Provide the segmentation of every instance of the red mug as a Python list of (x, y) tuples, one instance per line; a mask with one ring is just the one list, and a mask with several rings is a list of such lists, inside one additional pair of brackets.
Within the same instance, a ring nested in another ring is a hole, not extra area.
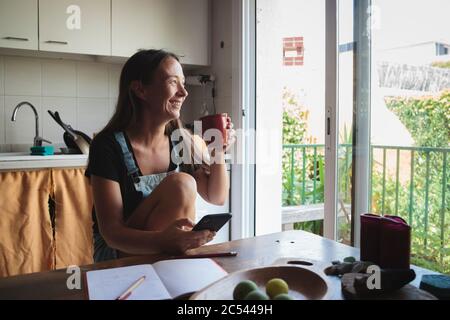
[(210, 115), (200, 118), (200, 120), (202, 123), (202, 135), (204, 135), (207, 130), (212, 129), (216, 129), (220, 131), (222, 135), (223, 143), (225, 146), (227, 143), (228, 138), (227, 135), (227, 130), (229, 119), (227, 113), (220, 113), (222, 114), (218, 114)]

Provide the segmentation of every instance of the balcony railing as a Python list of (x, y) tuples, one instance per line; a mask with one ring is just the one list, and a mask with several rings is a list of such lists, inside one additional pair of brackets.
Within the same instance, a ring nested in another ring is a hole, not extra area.
[[(450, 237), (450, 176), (450, 169), (448, 165), (450, 148), (413, 147), (372, 145), (370, 149), (370, 169), (369, 207), (372, 213), (397, 215), (403, 217), (413, 229), (412, 240), (413, 251), (420, 251), (424, 255), (436, 255), (440, 257), (440, 262), (450, 264)], [(291, 212), (293, 207), (298, 206), (302, 208), (309, 205), (317, 209), (317, 204), (324, 203), (324, 145), (283, 145), (283, 213)], [(340, 204), (351, 204), (351, 183), (352, 145), (346, 144), (340, 144), (338, 150), (338, 187)], [(314, 216), (323, 219), (323, 214)], [(305, 222), (304, 218), (298, 221)]]

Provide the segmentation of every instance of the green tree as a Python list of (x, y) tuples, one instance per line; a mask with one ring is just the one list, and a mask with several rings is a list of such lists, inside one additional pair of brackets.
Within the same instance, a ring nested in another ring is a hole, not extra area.
[[(413, 182), (408, 181), (399, 188), (399, 215), (409, 221), (412, 227), (412, 260), (415, 264), (443, 272), (450, 273), (450, 220), (450, 171), (448, 167), (450, 160), (450, 155), (444, 156), (443, 148), (448, 148), (450, 144), (450, 91), (446, 91), (436, 96), (431, 96), (411, 98), (391, 97), (386, 98), (387, 107), (396, 115), (409, 131), (414, 140), (417, 147), (430, 147), (443, 149), (418, 151), (414, 153)], [(384, 213), (394, 213), (396, 204), (393, 196), (383, 199), (382, 192), (383, 178), (379, 170), (374, 170), (372, 181), (373, 191), (372, 195), (373, 205), (372, 209), (376, 212), (381, 212), (384, 203)], [(387, 176), (384, 182), (386, 195), (396, 195), (396, 181), (394, 177)], [(444, 176), (444, 166), (446, 166), (446, 176)]]
[(386, 98), (386, 103), (388, 108), (395, 113), (411, 134), (417, 146), (426, 147), (448, 147), (450, 143), (450, 89), (436, 97), (405, 98), (391, 97)]
[(431, 64), (433, 68), (434, 67), (446, 69), (450, 69), (450, 61), (436, 61)]
[[(324, 172), (323, 161), (323, 150), (316, 149), (315, 157), (313, 148), (293, 148), (283, 150), (282, 166), (283, 170), (282, 180), (283, 186), (283, 192), (282, 196), (283, 206), (288, 206), (323, 202), (323, 176)], [(309, 111), (299, 101), (298, 96), (290, 89), (284, 86), (283, 95), (283, 145), (308, 145), (316, 143), (316, 139), (308, 134), (308, 129)], [(322, 222), (310, 221), (312, 222), (298, 223), (295, 224), (295, 229), (300, 229), (316, 233), (321, 233), (322, 226)], [(302, 169), (304, 164), (305, 170)]]

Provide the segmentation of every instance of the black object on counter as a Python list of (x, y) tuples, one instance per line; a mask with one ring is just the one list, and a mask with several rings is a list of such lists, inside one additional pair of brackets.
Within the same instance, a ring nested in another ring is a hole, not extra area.
[(64, 130), (63, 138), (66, 145), (69, 149), (74, 149), (80, 151), (77, 153), (87, 153), (88, 151), (87, 149), (90, 144), (92, 140), (88, 135), (80, 131), (74, 129), (69, 125), (63, 122), (60, 117), (59, 113), (57, 111), (53, 113), (52, 111), (48, 110), (48, 112), (50, 115)]
[(420, 285), (420, 289), (427, 291), (435, 296), (439, 299), (444, 300), (450, 300), (450, 276), (442, 275), (423, 275), (421, 281)]

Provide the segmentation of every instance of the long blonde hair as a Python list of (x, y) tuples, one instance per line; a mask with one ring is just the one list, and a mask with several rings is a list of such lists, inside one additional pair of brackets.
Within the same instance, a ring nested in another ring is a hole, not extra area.
[[(178, 56), (173, 53), (162, 50), (141, 50), (128, 59), (122, 69), (120, 77), (118, 101), (113, 116), (105, 127), (101, 132), (107, 132), (111, 133), (116, 132), (123, 131), (137, 124), (139, 120), (139, 109), (142, 107), (140, 101), (131, 88), (131, 83), (137, 80), (144, 84), (149, 84), (153, 79), (153, 77), (158, 67), (163, 60), (169, 57), (179, 60)], [(184, 163), (180, 164), (180, 169), (185, 172), (192, 173), (200, 166), (194, 162), (194, 154), (196, 154), (198, 147), (195, 143), (191, 132), (187, 130), (180, 119), (173, 119), (165, 126), (165, 134), (170, 137), (175, 130), (179, 130), (183, 142), (191, 141), (190, 155), (191, 163)]]

